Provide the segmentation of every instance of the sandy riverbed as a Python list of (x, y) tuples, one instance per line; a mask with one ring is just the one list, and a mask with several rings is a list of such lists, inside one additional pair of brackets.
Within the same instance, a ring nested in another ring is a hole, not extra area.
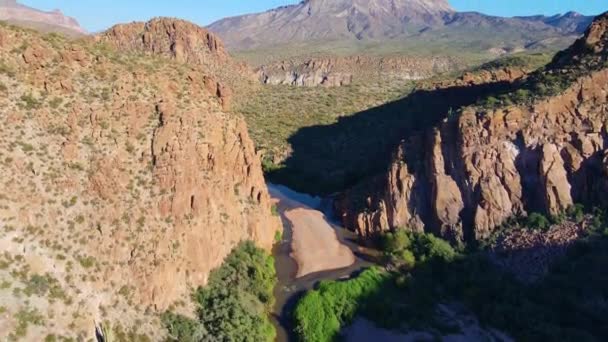
[(316, 198), (295, 193), (286, 188), (274, 185), (269, 187), (270, 194), (285, 217), (291, 225), (293, 234), (291, 243), (292, 257), (298, 265), (296, 277), (301, 277), (313, 273), (349, 267), (355, 263), (355, 257), (353, 253), (347, 246), (340, 242), (335, 231), (331, 226), (324, 214), (315, 208), (320, 206), (320, 201)]

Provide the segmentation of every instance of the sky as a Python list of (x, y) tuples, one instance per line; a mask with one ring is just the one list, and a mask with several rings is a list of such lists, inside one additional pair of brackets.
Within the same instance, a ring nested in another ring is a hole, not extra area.
[[(225, 17), (262, 11), (284, 5), (298, 3), (298, 0), (118, 0), (18, 0), (23, 4), (36, 8), (45, 10), (60, 9), (67, 15), (75, 17), (85, 29), (91, 32), (101, 31), (117, 23), (122, 23), (134, 21), (144, 21), (157, 16), (163, 16), (176, 17), (192, 21), (200, 25), (207, 25), (214, 21)], [(506, 16), (545, 14), (550, 15), (571, 11), (575, 11), (588, 15), (596, 15), (608, 10), (608, 0), (448, 0), (457, 11), (476, 11), (491, 15)]]

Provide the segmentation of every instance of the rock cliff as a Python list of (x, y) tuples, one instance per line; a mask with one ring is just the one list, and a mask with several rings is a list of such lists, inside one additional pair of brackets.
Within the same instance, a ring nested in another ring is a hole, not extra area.
[[(93, 340), (93, 322), (107, 321), (137, 328), (139, 332), (159, 331), (158, 322), (153, 314), (175, 304), (177, 310), (195, 287), (206, 283), (208, 275), (240, 241), (248, 239), (269, 250), (281, 222), (271, 214), (271, 206), (259, 159), (242, 118), (224, 113), (222, 95), (205, 81), (209, 74), (204, 63), (187, 65), (158, 56), (145, 56), (88, 40), (68, 41), (56, 36), (39, 36), (32, 32), (0, 26), (0, 168), (3, 190), (0, 196), (0, 275), (12, 284), (0, 290), (4, 312), (0, 317), (0, 339), (19, 332), (18, 311), (37, 312), (43, 317), (40, 323), (30, 327), (22, 337), (29, 340), (43, 340), (47, 334)], [(218, 63), (229, 58), (221, 49), (221, 42), (202, 34), (187, 37), (191, 49), (204, 48)], [(177, 44), (165, 45), (149, 40), (137, 43), (134, 36), (121, 36), (119, 47), (142, 43), (154, 51), (175, 52), (175, 58), (194, 58)], [(41, 278), (51, 285), (27, 292), (29, 298), (10, 294), (39, 283)]]
[(257, 70), (258, 78), (262, 83), (276, 85), (281, 84), (299, 86), (340, 86), (350, 84), (354, 81), (365, 83), (372, 78), (411, 80), (417, 80), (427, 78), (442, 73), (461, 69), (462, 65), (455, 59), (446, 57), (420, 58), (399, 56), (389, 57), (359, 56), (351, 56), (349, 57), (317, 57), (302, 61), (294, 60), (277, 62), (261, 66)]
[(571, 48), (557, 55), (547, 67), (520, 82), (522, 87), (532, 84), (538, 89), (544, 89), (552, 82), (560, 82), (564, 85), (556, 94), (526, 97), (527, 91), (520, 89), (514, 93), (523, 99), (488, 108), (477, 106), (464, 107), (455, 115), (447, 115), (445, 120), (437, 125), (412, 134), (400, 144), (386, 173), (345, 193), (338, 202), (337, 207), (346, 226), (365, 237), (380, 231), (398, 228), (431, 231), (455, 241), (470, 241), (486, 237), (509, 217), (536, 212), (557, 215), (575, 202), (599, 206), (608, 204), (605, 195), (607, 181), (606, 176), (608, 113), (608, 49), (608, 13), (596, 19), (583, 38), (579, 39)]

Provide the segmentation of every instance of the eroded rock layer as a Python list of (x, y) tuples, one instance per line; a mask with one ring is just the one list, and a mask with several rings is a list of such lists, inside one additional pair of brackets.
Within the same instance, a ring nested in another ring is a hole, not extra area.
[(340, 57), (314, 58), (303, 61), (296, 60), (277, 62), (259, 67), (257, 71), (258, 78), (262, 83), (276, 85), (280, 84), (298, 86), (341, 86), (350, 84), (354, 81), (364, 83), (370, 80), (379, 78), (388, 79), (415, 80), (427, 78), (438, 74), (461, 69), (462, 65), (455, 59), (446, 57), (422, 58), (396, 56), (391, 57), (353, 56), (349, 57)]

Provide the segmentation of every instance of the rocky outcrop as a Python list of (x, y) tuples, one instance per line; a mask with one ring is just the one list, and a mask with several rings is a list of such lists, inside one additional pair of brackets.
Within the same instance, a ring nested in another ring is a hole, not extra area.
[(84, 35), (86, 32), (75, 19), (64, 15), (61, 11), (57, 10), (50, 12), (42, 11), (19, 4), (16, 0), (2, 0), (0, 3), (0, 20), (38, 29), (45, 31), (69, 33), (71, 35)]
[[(152, 331), (158, 336), (158, 320), (146, 313), (160, 312), (180, 303), (189, 297), (193, 288), (205, 284), (210, 271), (218, 266), (241, 240), (253, 240), (259, 246), (270, 249), (281, 223), (271, 212), (271, 206), (259, 159), (242, 118), (223, 113), (225, 90), (205, 77), (208, 72), (202, 65), (191, 66), (167, 59), (142, 56), (126, 58), (120, 52), (91, 41), (46, 40), (32, 32), (0, 27), (1, 86), (6, 92), (0, 99), (0, 116), (6, 124), (0, 126), (0, 142), (3, 146), (0, 173), (4, 181), (0, 203), (0, 226), (13, 228), (0, 231), (1, 258), (9, 257), (14, 261), (9, 269), (0, 268), (0, 275), (17, 285), (35, 275), (52, 277), (69, 300), (53, 300), (35, 295), (26, 302), (20, 296), (2, 304), (8, 312), (0, 317), (0, 340), (12, 331), (17, 311), (27, 305), (41, 313), (62, 312), (66, 315), (53, 317), (53, 333), (64, 336), (79, 334), (93, 339), (93, 321), (120, 322), (124, 327), (137, 325), (141, 332)], [(43, 340), (50, 328), (30, 329), (27, 340)], [(18, 269), (26, 270), (22, 277), (13, 279), (10, 273)], [(204, 48), (213, 51), (208, 43), (214, 41), (205, 39)]]
[(96, 36), (94, 41), (106, 43), (119, 50), (158, 56), (174, 60), (180, 63), (196, 66), (204, 71), (203, 81), (211, 92), (216, 94), (221, 98), (224, 110), (228, 110), (232, 101), (233, 88), (241, 87), (254, 80), (253, 73), (246, 64), (234, 61), (227, 52), (222, 42), (217, 36), (206, 29), (184, 20), (169, 18), (155, 18), (145, 23), (141, 22), (116, 25), (105, 32)]
[(417, 86), (422, 89), (442, 89), (452, 87), (461, 87), (500, 82), (513, 82), (526, 77), (532, 70), (519, 67), (507, 67), (503, 68), (473, 71), (466, 71), (459, 77), (455, 79), (444, 80), (436, 81), (432, 80), (428, 81), (423, 81)]
[[(576, 202), (599, 206), (608, 204), (603, 194), (604, 188), (597, 184), (605, 184), (605, 157), (607, 149), (608, 97), (608, 69), (601, 66), (606, 59), (605, 43), (608, 38), (606, 26), (608, 14), (596, 20), (585, 37), (574, 45), (586, 44), (586, 55), (577, 54), (582, 50), (573, 48), (558, 56), (544, 73), (568, 75), (578, 69), (577, 78), (563, 91), (556, 95), (536, 100), (532, 103), (489, 109), (465, 107), (457, 117), (448, 117), (435, 129), (423, 130), (402, 143), (387, 173), (373, 181), (376, 186), (367, 187), (368, 191), (350, 190), (338, 202), (338, 208), (346, 227), (365, 235), (388, 229), (403, 228), (432, 231), (455, 241), (480, 239), (486, 237), (509, 217), (534, 212), (556, 215)], [(580, 73), (581, 67), (589, 71)]]
[(301, 61), (296, 60), (279, 62), (261, 66), (257, 71), (258, 77), (262, 83), (276, 85), (280, 84), (298, 86), (340, 86), (352, 84), (353, 80), (364, 83), (372, 78), (411, 80), (417, 80), (430, 77), (442, 73), (457, 70), (463, 66), (455, 59), (446, 57), (420, 58), (399, 56), (389, 57), (357, 56), (349, 57), (330, 57), (324, 58), (320, 57)]
[(168, 18), (155, 18), (146, 23), (138, 22), (117, 25), (96, 37), (97, 40), (108, 43), (121, 50), (133, 51), (169, 57), (183, 63), (197, 64), (204, 65), (219, 62), (225, 62), (229, 57), (222, 43), (216, 35), (203, 28), (184, 20)]

